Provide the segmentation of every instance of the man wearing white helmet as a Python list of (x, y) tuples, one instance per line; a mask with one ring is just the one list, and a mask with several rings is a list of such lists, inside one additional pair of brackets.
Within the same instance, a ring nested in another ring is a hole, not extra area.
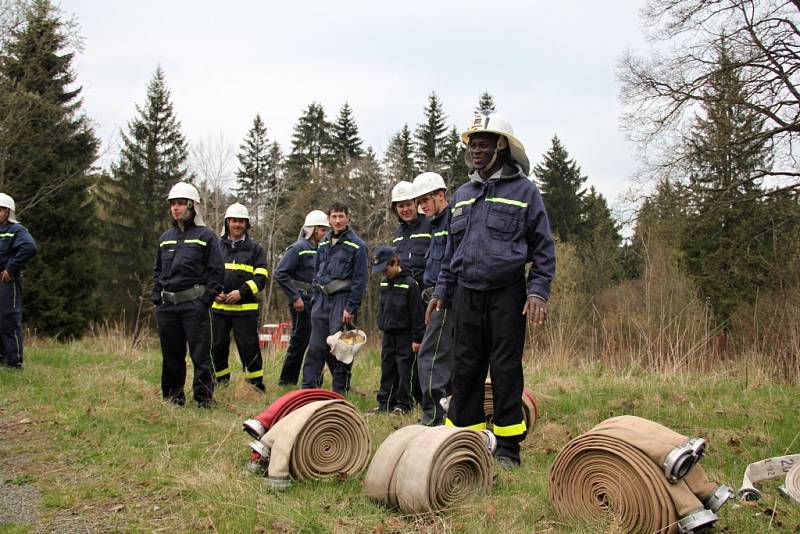
[[(497, 438), (496, 458), (502, 466), (512, 467), (520, 464), (520, 444), (527, 432), (521, 405), (523, 382), (522, 357), (527, 317), (535, 326), (544, 322), (547, 314), (546, 304), (555, 270), (555, 248), (540, 191), (528, 177), (530, 166), (522, 144), (514, 135), (510, 123), (497, 112), (483, 111), (476, 114), (472, 124), (461, 136), (467, 147), (465, 158), (471, 170), (469, 182), (458, 189), (452, 199), (449, 239), (442, 268), (428, 312), (441, 308), (443, 303), (450, 303), (453, 311), (454, 329), (452, 396), (445, 425), (479, 429), (486, 425), (483, 403), (483, 387), (488, 370), (491, 376), (494, 408), (493, 431)], [(529, 262), (531, 266), (526, 279), (525, 268)]]
[[(433, 312), (428, 322), (417, 360), (417, 366), (422, 394), (422, 415), (419, 423), (432, 426), (443, 424), (444, 410), (441, 405), (441, 400), (449, 396), (452, 367), (452, 320), (450, 311), (444, 307)], [(449, 217), (448, 202), (446, 196), (446, 184), (439, 174), (432, 172), (426, 172), (417, 176), (413, 183), (415, 200), (428, 219), (431, 241), (425, 257), (425, 265), (422, 286), (425, 305), (429, 302), (441, 268), (447, 242)]]
[(217, 384), (224, 384), (230, 382), (229, 354), (231, 328), (244, 369), (246, 381), (260, 391), (264, 391), (262, 358), (260, 351), (258, 335), (259, 301), (257, 295), (265, 287), (268, 274), (266, 266), (266, 254), (262, 246), (249, 236), (250, 221), (249, 212), (245, 206), (237, 202), (227, 208), (224, 219), (224, 231), (219, 242), (225, 268), (225, 275), (222, 292), (216, 296), (212, 306), (212, 356)]
[(275, 270), (274, 277), (288, 298), (290, 312), (292, 319), (292, 333), (279, 378), (279, 385), (297, 385), (303, 358), (309, 343), (311, 332), (311, 297), (318, 244), (330, 227), (327, 214), (320, 210), (313, 210), (306, 215), (298, 240), (287, 248)]
[(209, 309), (216, 296), (222, 292), (225, 271), (217, 236), (206, 227), (202, 217), (199, 193), (191, 184), (180, 182), (173, 186), (168, 195), (172, 227), (161, 235), (154, 268), (154, 282), (152, 300), (156, 307), (156, 317), (162, 352), (162, 377), (161, 384), (163, 398), (178, 405), (185, 404), (184, 384), (186, 373), (185, 359), (187, 344), (194, 368), (193, 391), (195, 400), (200, 407), (210, 407), (213, 403), (214, 378), (211, 357), (211, 330)]
[(15, 203), (12, 197), (4, 193), (0, 193), (0, 365), (21, 369), (23, 362), (22, 302), (22, 273), (28, 261), (36, 255), (36, 244), (26, 228), (18, 223), (15, 214)]

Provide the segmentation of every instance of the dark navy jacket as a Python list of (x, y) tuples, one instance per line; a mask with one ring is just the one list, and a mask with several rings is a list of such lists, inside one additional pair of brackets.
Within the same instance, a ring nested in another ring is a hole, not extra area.
[(418, 215), (417, 220), (410, 224), (402, 221), (394, 233), (393, 244), (396, 253), (400, 259), (402, 268), (407, 271), (421, 284), (426, 265), (426, 256), (431, 242), (430, 223), (424, 216)]
[(315, 246), (306, 238), (302, 237), (287, 248), (274, 272), (274, 278), (279, 284), (289, 300), (290, 304), (298, 298), (309, 298), (311, 294), (298, 289), (290, 280), (296, 280), (311, 284), (314, 277), (317, 251)]
[(37, 251), (35, 241), (25, 227), (18, 223), (12, 223), (8, 222), (0, 227), (0, 271), (5, 270), (9, 271), (15, 279), (17, 279), (29, 260), (34, 257)]
[(390, 280), (385, 278), (381, 281), (380, 286), (378, 325), (382, 331), (410, 330), (412, 335), (412, 341), (420, 343), (425, 333), (424, 310), (420, 289), (412, 274), (402, 270), (395, 278)]
[(450, 218), (450, 208), (446, 208), (430, 219), (430, 230), (432, 237), (429, 249), (426, 255), (426, 263), (423, 282), (423, 289), (436, 286), (445, 252), (448, 239), (448, 229)]
[(173, 221), (173, 227), (161, 235), (154, 268), (154, 282), (152, 300), (155, 304), (161, 304), (161, 290), (173, 292), (183, 291), (197, 285), (206, 285), (206, 293), (201, 299), (206, 305), (210, 306), (215, 296), (222, 291), (225, 274), (224, 264), (218, 241), (217, 235), (205, 226), (197, 226), (190, 220), (185, 227), (185, 231), (181, 231)]
[(471, 180), (457, 190), (450, 204), (451, 212), (448, 243), (442, 268), (434, 294), (446, 303), (450, 300), (456, 284), (475, 290), (490, 290), (508, 286), (523, 276), (526, 263), (533, 262), (527, 277), (527, 294), (540, 296), (547, 301), (550, 294), (550, 284), (555, 272), (555, 248), (543, 202), (538, 187), (518, 168), (505, 164), (500, 177), (483, 180), (476, 171), (470, 176)]
[(329, 231), (318, 245), (316, 259), (316, 270), (314, 280), (313, 296), (317, 296), (321, 293), (317, 285), (325, 285), (335, 279), (351, 280), (352, 284), (347, 292), (346, 309), (352, 314), (356, 313), (361, 303), (368, 278), (368, 250), (364, 241), (349, 227), (337, 237), (335, 245), (331, 241), (334, 236), (333, 229)]
[(246, 234), (243, 240), (233, 242), (226, 236), (219, 240), (220, 251), (224, 261), (225, 273), (223, 285), (223, 290), (226, 294), (237, 289), (240, 293), (241, 298), (237, 303), (231, 304), (212, 302), (212, 313), (236, 316), (247, 316), (258, 315), (259, 304), (257, 296), (258, 292), (264, 289), (267, 280), (268, 272), (266, 266), (266, 254), (262, 246)]

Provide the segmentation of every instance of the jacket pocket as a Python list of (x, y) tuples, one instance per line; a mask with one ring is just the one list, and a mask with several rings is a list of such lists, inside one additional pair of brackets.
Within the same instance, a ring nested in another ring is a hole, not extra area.
[(490, 237), (487, 247), (491, 253), (499, 255), (505, 255), (509, 254), (519, 223), (520, 208), (513, 206), (508, 206), (501, 205), (493, 207), (488, 211), (486, 223)]

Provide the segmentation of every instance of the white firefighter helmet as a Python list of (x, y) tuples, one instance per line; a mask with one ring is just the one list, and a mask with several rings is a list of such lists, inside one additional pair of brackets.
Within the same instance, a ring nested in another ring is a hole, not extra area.
[(8, 208), (9, 210), (8, 221), (12, 223), (16, 223), (18, 222), (15, 216), (15, 202), (13, 198), (7, 194), (3, 193), (0, 193), (0, 207)]
[(414, 193), (414, 187), (412, 183), (407, 181), (400, 181), (391, 189), (391, 202), (392, 204), (403, 201), (414, 200), (416, 196)]
[(425, 172), (418, 175), (413, 181), (413, 192), (415, 199), (438, 190), (446, 190), (446, 185), (442, 176), (434, 172)]
[(321, 226), (330, 227), (330, 226), (327, 214), (320, 210), (313, 210), (306, 215), (304, 223), (304, 226)]
[(498, 140), (497, 151), (509, 147), (511, 158), (521, 166), (524, 174), (528, 175), (530, 171), (530, 163), (522, 143), (514, 135), (513, 129), (509, 121), (501, 114), (488, 110), (477, 111), (469, 128), (461, 134), (461, 141), (468, 147), (465, 151), (464, 158), (471, 170), (473, 167), (468, 146), (471, 134), (482, 132), (486, 132), (500, 135), (502, 137)]
[(192, 201), (192, 206), (191, 206), (195, 213), (194, 224), (198, 226), (206, 226), (201, 213), (200, 205), (201, 203), (199, 193), (193, 185), (185, 182), (177, 182), (170, 190), (168, 196), (168, 200), (181, 199), (186, 199)]
[(228, 207), (225, 213), (224, 219), (235, 218), (246, 219), (249, 221), (250, 218), (248, 210), (245, 206), (240, 203), (236, 202)]

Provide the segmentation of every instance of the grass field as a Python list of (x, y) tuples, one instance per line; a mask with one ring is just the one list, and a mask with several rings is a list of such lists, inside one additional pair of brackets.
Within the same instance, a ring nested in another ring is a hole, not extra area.
[[(217, 392), (218, 406), (211, 410), (168, 405), (159, 399), (160, 356), (154, 346), (142, 351), (129, 351), (120, 338), (96, 337), (65, 345), (37, 339), (28, 346), (24, 371), (0, 370), (0, 532), (50, 532), (134, 531), (155, 532), (432, 532), (578, 533), (616, 532), (612, 522), (591, 525), (565, 523), (557, 517), (547, 498), (547, 474), (556, 453), (567, 441), (611, 415), (632, 414), (653, 419), (681, 433), (706, 437), (710, 444), (703, 464), (711, 479), (738, 488), (746, 464), (766, 457), (800, 452), (800, 392), (797, 387), (771, 383), (757, 374), (727, 363), (715, 373), (698, 376), (660, 376), (636, 370), (612, 371), (599, 366), (527, 365), (526, 384), (539, 397), (540, 419), (523, 446), (523, 468), (513, 471), (499, 471), (492, 493), (438, 514), (413, 517), (375, 505), (363, 495), (362, 476), (351, 480), (297, 484), (281, 494), (270, 491), (259, 476), (245, 472), (249, 438), (241, 430), (241, 421), (256, 414), (288, 389), (276, 387), (281, 354), (266, 355), (267, 399), (244, 384), (241, 373), (235, 373), (232, 385)], [(721, 511), (717, 531), (736, 533), (771, 532), (800, 532), (800, 507), (779, 496), (776, 483), (766, 483), (765, 500), (758, 504), (726, 505)], [(351, 399), (364, 412), (373, 406), (378, 377), (378, 355), (373, 349), (356, 361)], [(416, 421), (418, 412), (400, 418), (386, 415), (368, 416), (374, 450), (393, 429)]]

